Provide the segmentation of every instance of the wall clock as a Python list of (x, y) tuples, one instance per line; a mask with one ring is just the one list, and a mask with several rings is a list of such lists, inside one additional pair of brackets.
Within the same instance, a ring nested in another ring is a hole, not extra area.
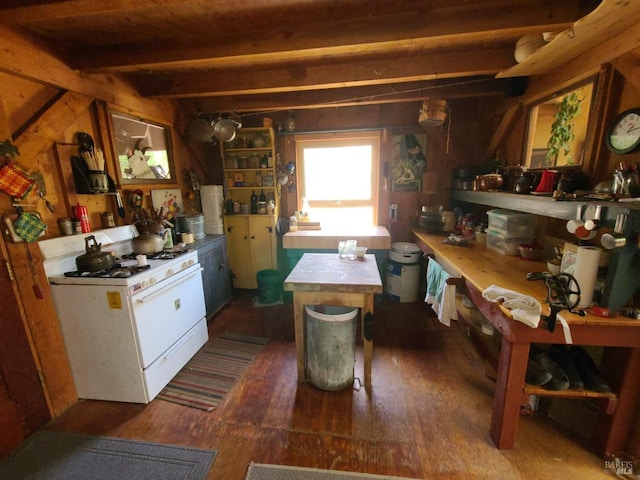
[(625, 154), (631, 152), (640, 146), (640, 108), (633, 108), (623, 112), (616, 117), (608, 131), (607, 138), (607, 145), (610, 151), (617, 154)]

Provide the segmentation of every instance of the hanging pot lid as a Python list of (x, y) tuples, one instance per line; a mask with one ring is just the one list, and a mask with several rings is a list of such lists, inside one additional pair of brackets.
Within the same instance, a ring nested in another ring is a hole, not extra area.
[(197, 141), (204, 142), (208, 142), (214, 135), (214, 129), (210, 121), (204, 118), (196, 118), (191, 124), (189, 129), (192, 137)]

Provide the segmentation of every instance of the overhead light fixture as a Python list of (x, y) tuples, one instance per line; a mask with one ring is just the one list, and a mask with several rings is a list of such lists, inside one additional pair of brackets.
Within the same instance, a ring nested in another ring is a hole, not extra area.
[(437, 99), (425, 98), (422, 107), (419, 111), (418, 123), (423, 127), (428, 127), (439, 126), (443, 124), (447, 117), (447, 101), (443, 99)]

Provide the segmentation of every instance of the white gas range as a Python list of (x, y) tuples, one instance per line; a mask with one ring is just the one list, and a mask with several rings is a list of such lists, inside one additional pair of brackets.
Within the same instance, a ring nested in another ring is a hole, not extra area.
[[(196, 251), (174, 252), (173, 258), (147, 259), (148, 266), (140, 267), (134, 255), (130, 259), (131, 240), (137, 232), (130, 226), (124, 226), (84, 234), (39, 241), (44, 260), (44, 268), (48, 277), (79, 398), (144, 403), (151, 401), (208, 339), (201, 271)], [(103, 250), (116, 253), (118, 268), (111, 271), (94, 273), (77, 272), (75, 258), (85, 253), (85, 238), (93, 234)]]

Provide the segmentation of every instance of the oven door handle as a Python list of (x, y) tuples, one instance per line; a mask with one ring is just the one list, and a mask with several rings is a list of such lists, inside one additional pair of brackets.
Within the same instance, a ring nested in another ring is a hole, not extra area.
[(205, 269), (201, 267), (196, 270), (196, 271), (162, 287), (155, 291), (143, 297), (136, 299), (136, 303), (144, 303), (152, 299), (177, 285), (198, 274)]

